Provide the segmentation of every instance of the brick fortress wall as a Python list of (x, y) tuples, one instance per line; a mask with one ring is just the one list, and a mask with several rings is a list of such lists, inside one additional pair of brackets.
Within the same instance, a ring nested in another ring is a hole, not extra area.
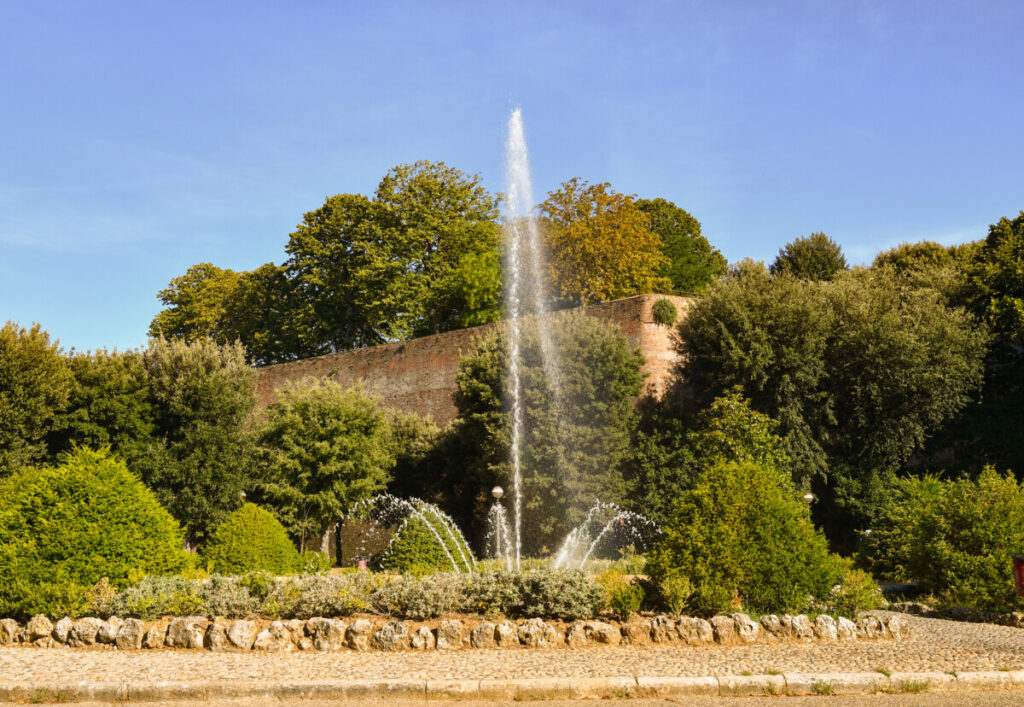
[[(475, 340), (497, 325), (493, 324), (366, 348), (258, 368), (258, 404), (261, 409), (273, 402), (278, 388), (287, 381), (297, 381), (309, 377), (321, 378), (328, 377), (346, 386), (362, 381), (367, 392), (379, 396), (386, 407), (431, 418), (442, 427), (456, 417), (454, 398), (459, 358), (473, 348)], [(646, 361), (643, 367), (647, 388), (657, 396), (662, 393), (677, 357), (673, 345), (671, 328), (654, 322), (651, 311), (654, 303), (663, 297), (675, 303), (680, 318), (685, 316), (692, 299), (684, 297), (648, 294), (587, 306), (586, 313), (599, 319), (618, 325), (631, 346), (640, 350)]]

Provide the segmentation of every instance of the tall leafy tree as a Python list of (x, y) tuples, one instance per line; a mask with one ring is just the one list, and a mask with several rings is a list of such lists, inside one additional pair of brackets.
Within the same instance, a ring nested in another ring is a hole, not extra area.
[(651, 219), (638, 207), (634, 198), (613, 191), (609, 183), (591, 184), (574, 177), (552, 192), (538, 208), (544, 221), (552, 285), (557, 296), (571, 303), (583, 303), (615, 299), (647, 292), (666, 291), (672, 288), (671, 281), (660, 273), (672, 264), (662, 251), (662, 240), (651, 228)]
[[(555, 320), (554, 343), (561, 363), (560, 390), (552, 390), (542, 365), (540, 342), (535, 326), (527, 326), (521, 340), (524, 429), (522, 464), (524, 483), (524, 552), (551, 551), (596, 500), (625, 503), (628, 488), (623, 471), (635, 418), (633, 400), (641, 393), (641, 358), (615, 329), (586, 315), (566, 313)], [(456, 402), (460, 414), (447, 449), (454, 458), (447, 479), (438, 478), (453, 490), (440, 497), (469, 526), (480, 528), (490, 502), (489, 489), (496, 484), (510, 489), (512, 480), (509, 464), (511, 414), (508, 408), (507, 343), (503, 330), (488, 335), (460, 364)]]
[(134, 468), (137, 460), (148, 455), (149, 448), (159, 443), (156, 434), (156, 413), (151, 397), (142, 351), (131, 350), (123, 352), (101, 350), (95, 352), (71, 355), (67, 360), (74, 380), (66, 407), (59, 413), (49, 438), (51, 456), (70, 451), (75, 446), (97, 449), (108, 448)]
[(726, 258), (701, 235), (701, 224), (696, 218), (670, 201), (661, 198), (653, 199), (639, 199), (635, 201), (636, 207), (650, 218), (649, 228), (662, 239), (661, 249), (667, 260), (658, 273), (670, 281), (673, 293), (684, 294), (700, 291), (711, 281), (725, 275), (727, 268)]
[(209, 338), (190, 342), (158, 339), (152, 341), (143, 355), (151, 403), (155, 412), (155, 433), (160, 443), (151, 446), (149, 455), (137, 462), (137, 471), (186, 530), (186, 539), (192, 544), (202, 543), (225, 516), (241, 504), (242, 493), (250, 483), (251, 452), (247, 424), (255, 402), (255, 371), (246, 363), (244, 351), (240, 344), (219, 345)]
[(297, 338), (303, 355), (348, 349), (457, 327), (449, 308), (439, 305), (451, 297), (461, 260), (469, 256), (497, 249), (497, 201), (480, 184), (480, 177), (466, 174), (443, 163), (419, 162), (412, 165), (398, 165), (385, 175), (372, 199), (358, 195), (339, 195), (328, 199), (322, 208), (307, 214), (289, 241), (286, 269), (295, 289), (294, 298)]
[(776, 274), (788, 274), (800, 278), (814, 280), (831, 280), (840, 272), (847, 269), (847, 263), (839, 245), (822, 232), (815, 232), (806, 237), (797, 238), (782, 248), (771, 266), (771, 273)]
[(778, 420), (794, 464), (793, 473), (798, 482), (816, 478), (835, 503), (830, 519), (834, 538), (864, 520), (866, 493), (883, 473), (899, 467), (922, 446), (927, 437), (964, 409), (979, 389), (987, 337), (968, 313), (948, 306), (936, 290), (907, 287), (887, 271), (853, 271), (830, 283), (769, 275), (762, 269), (750, 267), (711, 287), (680, 326), (681, 347), (686, 363), (681, 372), (699, 398), (707, 401), (738, 384), (756, 409)]
[(45, 437), (50, 430), (57, 415), (67, 401), (72, 385), (72, 377), (58, 344), (37, 323), (27, 330), (9, 321), (0, 330), (0, 478), (42, 459), (46, 452)]
[(264, 475), (259, 485), (259, 494), (273, 508), (302, 550), (319, 548), (319, 541), (331, 523), (337, 522), (353, 504), (383, 490), (396, 463), (397, 452), (389, 420), (376, 401), (357, 388), (345, 389), (333, 381), (308, 381), (281, 388), (276, 402), (269, 409), (257, 434), (257, 452)]
[(150, 324), (149, 333), (151, 337), (180, 338), (191, 341), (206, 337), (212, 337), (220, 343), (226, 343), (231, 333), (226, 322), (226, 302), (239, 283), (240, 273), (227, 269), (223, 269), (208, 263), (200, 263), (189, 268), (184, 275), (172, 279), (168, 286), (156, 295), (167, 308), (158, 313)]

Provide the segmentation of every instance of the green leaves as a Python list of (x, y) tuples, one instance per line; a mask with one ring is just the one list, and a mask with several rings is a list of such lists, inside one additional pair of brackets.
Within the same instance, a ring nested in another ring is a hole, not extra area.
[(818, 280), (831, 280), (840, 272), (847, 269), (846, 259), (838, 245), (822, 232), (816, 232), (809, 236), (796, 239), (781, 249), (770, 270), (774, 274), (787, 274), (801, 279)]
[(414, 444), (416, 433), (403, 428), (403, 445), (397, 445), (390, 420), (378, 407), (378, 403), (357, 388), (345, 389), (330, 380), (320, 382), (309, 380), (302, 383), (286, 386), (279, 391), (278, 400), (267, 410), (265, 419), (257, 432), (257, 456), (264, 475), (259, 485), (260, 494), (275, 511), (303, 550), (318, 542), (330, 522), (336, 521), (355, 503), (383, 490), (403, 446)]
[(55, 416), (67, 401), (72, 385), (72, 376), (58, 346), (37, 323), (27, 330), (9, 321), (0, 328), (0, 479), (21, 467), (42, 460), (46, 451), (44, 439), (54, 423)]

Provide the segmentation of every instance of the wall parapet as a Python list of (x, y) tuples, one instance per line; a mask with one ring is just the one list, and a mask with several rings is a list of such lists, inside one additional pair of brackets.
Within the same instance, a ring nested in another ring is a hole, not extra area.
[[(296, 382), (308, 377), (332, 379), (345, 386), (361, 383), (368, 393), (378, 396), (387, 408), (431, 418), (439, 425), (446, 425), (456, 417), (454, 398), (459, 359), (473, 348), (477, 340), (499, 324), (489, 324), (365, 348), (261, 367), (257, 384), (258, 408), (263, 409), (276, 399), (276, 391), (287, 382)], [(674, 329), (655, 322), (652, 311), (655, 301), (669, 299), (683, 318), (693, 298), (668, 295), (645, 294), (613, 301), (589, 305), (585, 308), (586, 314), (618, 326), (631, 346), (640, 350), (646, 362), (643, 367), (648, 391), (657, 396), (663, 393), (677, 359), (673, 338)]]

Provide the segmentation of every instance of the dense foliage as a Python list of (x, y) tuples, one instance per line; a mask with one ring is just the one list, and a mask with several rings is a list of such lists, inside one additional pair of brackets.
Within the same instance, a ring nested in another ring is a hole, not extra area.
[(397, 460), (398, 454), (389, 418), (379, 409), (378, 402), (357, 388), (347, 389), (330, 380), (308, 380), (280, 388), (277, 400), (267, 409), (256, 433), (256, 453), (263, 474), (257, 486), (260, 498), (277, 513), (302, 551), (313, 543), (316, 547), (329, 524), (337, 521), (349, 507), (383, 489)]
[(592, 185), (575, 178), (561, 184), (560, 189), (551, 192), (539, 208), (544, 221), (553, 290), (556, 296), (574, 304), (616, 299), (646, 292), (665, 291), (671, 288), (671, 281), (659, 273), (672, 264), (662, 251), (661, 238), (650, 229), (651, 220), (636, 204), (634, 198), (614, 192), (608, 183)]
[(25, 467), (0, 483), (0, 577), (0, 614), (7, 616), (30, 616), (39, 612), (58, 617), (79, 610), (87, 601), (90, 587), (105, 577), (113, 587), (124, 588), (145, 575), (171, 573), (185, 569), (190, 561), (182, 548), (182, 532), (171, 516), (159, 505), (149, 490), (119, 461), (102, 452), (76, 449), (61, 460), (60, 466), (38, 469)]
[(9, 321), (0, 328), (0, 479), (26, 465), (42, 460), (46, 452), (45, 437), (52, 426), (57, 412), (66, 403), (71, 387), (71, 376), (57, 343), (51, 342), (48, 334), (36, 325), (27, 330)]
[(686, 361), (682, 375), (701, 406), (737, 384), (755, 409), (778, 420), (797, 482), (817, 481), (821, 488), (831, 532), (838, 535), (863, 525), (871, 490), (884, 474), (907, 461), (931, 434), (961, 411), (973, 398), (981, 383), (987, 335), (966, 311), (948, 306), (939, 291), (910, 286), (887, 270), (858, 270), (841, 275), (831, 282), (799, 279), (786, 275), (769, 276), (761, 265), (744, 263), (729, 278), (712, 286), (679, 326), (680, 350)]
[(817, 232), (805, 237), (797, 238), (781, 249), (770, 269), (773, 274), (787, 274), (801, 279), (820, 280), (831, 280), (840, 272), (847, 269), (846, 259), (839, 246), (824, 233)]
[(201, 543), (230, 512), (241, 505), (241, 495), (247, 484), (251, 459), (250, 442), (246, 427), (255, 402), (255, 371), (246, 363), (244, 351), (239, 344), (221, 346), (207, 338), (188, 343), (183, 340), (166, 341), (152, 340), (142, 356), (155, 417), (155, 435), (160, 442), (150, 446), (150, 453), (136, 462), (136, 470), (164, 504), (186, 529), (186, 539), (191, 544)]
[(750, 461), (721, 462), (704, 471), (693, 489), (680, 494), (668, 524), (663, 527), (663, 535), (649, 553), (647, 571), (656, 586), (668, 580), (683, 578), (692, 590), (687, 602), (691, 610), (707, 614), (727, 611), (741, 605), (760, 611), (798, 611), (807, 608), (811, 597), (824, 598), (842, 574), (838, 560), (829, 555), (824, 536), (814, 528), (806, 506), (785, 472)]
[[(542, 364), (540, 337), (533, 322), (525, 325), (521, 342), (524, 363), (520, 373), (523, 388), (525, 437), (522, 458), (523, 479), (524, 551), (530, 554), (552, 549), (595, 501), (624, 502), (627, 487), (621, 467), (628, 454), (629, 440), (635, 417), (632, 399), (641, 392), (640, 358), (614, 328), (583, 314), (559, 315), (551, 335), (559, 362), (558, 387), (554, 390)], [(442, 506), (453, 510), (462, 527), (480, 528), (490, 502), (488, 490), (495, 485), (510, 488), (509, 448), (511, 417), (506, 402), (508, 387), (505, 332), (497, 329), (462, 360), (458, 376), (459, 390), (455, 397), (460, 416), (441, 451), (452, 463), (432, 472), (432, 480), (418, 476), (428, 492), (436, 490)]]
[(235, 575), (260, 570), (279, 575), (292, 573), (299, 568), (300, 556), (280, 522), (269, 512), (251, 503), (247, 503), (227, 517), (215, 530), (203, 550), (203, 557), (212, 572)]
[(661, 251), (667, 259), (658, 273), (671, 282), (671, 291), (676, 294), (686, 294), (700, 291), (710, 282), (726, 274), (727, 264), (726, 258), (701, 235), (701, 223), (688, 212), (665, 199), (635, 199), (635, 206), (649, 217), (649, 229), (661, 238)]
[(1001, 475), (987, 466), (974, 480), (966, 476), (946, 482), (932, 475), (899, 479), (885, 496), (862, 554), (874, 571), (882, 577), (896, 581), (916, 580), (948, 606), (968, 606), (985, 609), (1007, 610), (1021, 607), (1020, 599), (1015, 597), (1011, 558), (1024, 548), (1024, 487), (1011, 474)]
[(382, 569), (420, 576), (440, 571), (472, 572), (474, 559), (472, 551), (463, 541), (456, 529), (449, 525), (445, 519), (429, 510), (423, 502), (417, 502), (420, 514), (407, 520), (396, 532), (379, 563)]

